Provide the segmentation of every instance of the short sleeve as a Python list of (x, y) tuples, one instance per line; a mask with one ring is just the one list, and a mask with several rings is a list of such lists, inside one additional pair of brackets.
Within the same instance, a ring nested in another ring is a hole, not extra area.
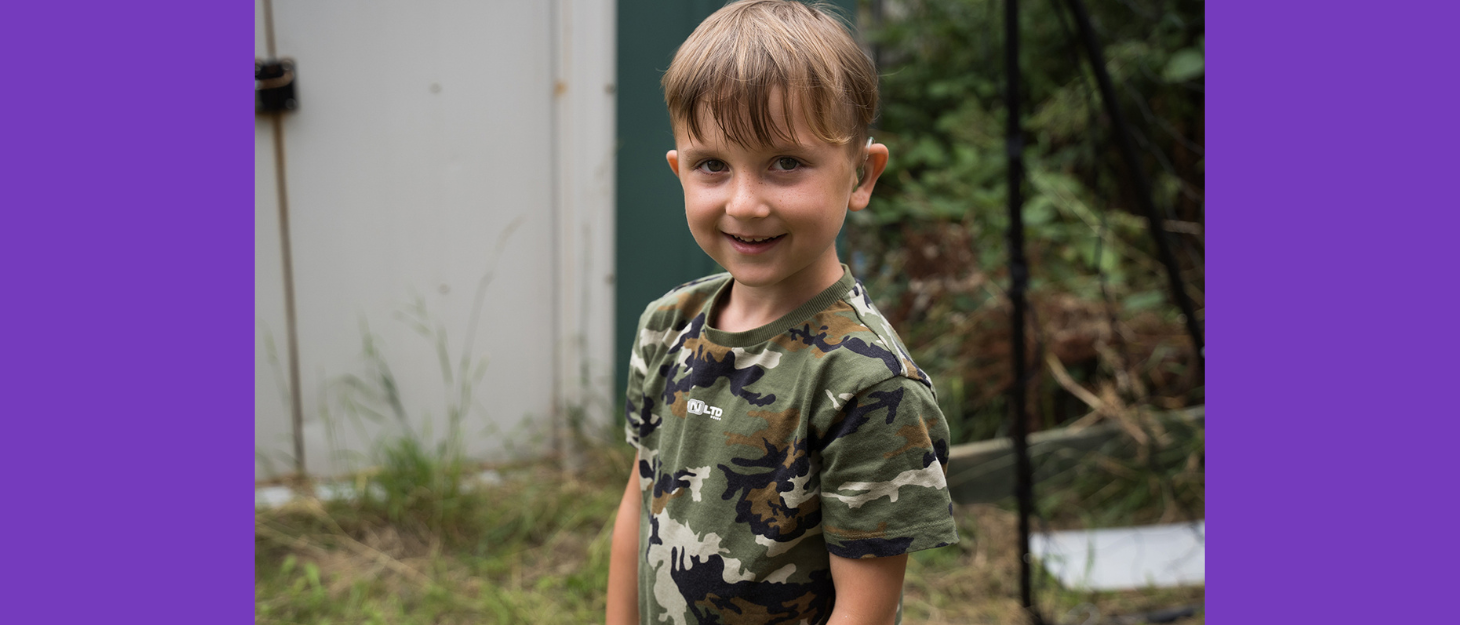
[(886, 557), (957, 543), (958, 538), (945, 473), (948, 451), (948, 426), (927, 386), (899, 375), (867, 388), (847, 399), (824, 423), (813, 421), (814, 436), (811, 444), (820, 450), (822, 521), (827, 549), (831, 554), (847, 558)]
[(641, 317), (635, 333), (630, 352), (624, 409), (625, 419), (625, 440), (637, 449), (641, 447), (641, 440), (648, 432), (647, 424), (652, 420), (652, 398), (647, 397), (644, 392), (644, 381), (647, 374), (647, 365), (643, 352), (641, 342), (645, 324), (649, 315), (648, 309)]

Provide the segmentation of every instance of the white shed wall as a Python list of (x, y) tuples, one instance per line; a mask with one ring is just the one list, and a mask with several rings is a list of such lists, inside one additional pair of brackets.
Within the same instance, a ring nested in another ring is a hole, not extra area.
[[(467, 452), (478, 458), (500, 457), (508, 446), (529, 454), (548, 452), (554, 429), (571, 407), (586, 406), (589, 422), (607, 421), (611, 385), (612, 261), (612, 97), (568, 99), (572, 79), (612, 81), (612, 2), (572, 0), (549, 2), (275, 0), (272, 9), (277, 55), (296, 60), (299, 109), (283, 115), (288, 208), (291, 230), (305, 447), (310, 474), (327, 475), (366, 465), (371, 444), (394, 432), (394, 426), (349, 418), (342, 400), (349, 375), (371, 380), (361, 344), (366, 325), (393, 373), (412, 428), (438, 439), (449, 429), (446, 417), (459, 376), (443, 374), (437, 343), (444, 344), (453, 370), (463, 353), (477, 286), (491, 269), (468, 357), (489, 362), (462, 428)], [(292, 469), (290, 410), (279, 381), (288, 381), (283, 282), (270, 117), (256, 117), (256, 312), (260, 339), (256, 370), (256, 477), (263, 478)], [(596, 13), (607, 17), (569, 45), (561, 37), (568, 19)], [(424, 305), (426, 337), (399, 317)], [(272, 336), (278, 360), (271, 362), (264, 341)]]

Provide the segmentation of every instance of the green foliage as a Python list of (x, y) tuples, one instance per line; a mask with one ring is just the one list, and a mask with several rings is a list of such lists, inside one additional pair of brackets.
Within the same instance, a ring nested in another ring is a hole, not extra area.
[(381, 445), (379, 455), (381, 462), (379, 469), (367, 479), (368, 486), (359, 493), (361, 509), (375, 512), (397, 527), (419, 527), (436, 534), (455, 538), (461, 536), (461, 527), (480, 511), (472, 509), (481, 503), (479, 499), (467, 496), (464, 483), (469, 467), (445, 443), (433, 454), (424, 449), (417, 438), (403, 437)]
[(1174, 53), (1171, 57), (1163, 71), (1163, 78), (1168, 82), (1180, 82), (1192, 79), (1203, 75), (1204, 71), (1204, 51), (1194, 48), (1185, 48)]
[[(882, 73), (882, 114), (873, 136), (890, 147), (891, 161), (868, 210), (852, 214), (848, 235), (851, 262), (913, 351), (914, 359), (934, 376), (958, 443), (1000, 435), (1008, 420), (1004, 395), (1010, 382), (1007, 230), (1008, 226), (1003, 2), (991, 0), (908, 0), (871, 19), (867, 33)], [(1113, 138), (1109, 120), (1070, 15), (1061, 1), (1021, 3), (1021, 52), (1025, 182), (1023, 214), (1031, 280), (1032, 341), (1031, 418), (1034, 428), (1051, 427), (1082, 416), (1091, 410), (1037, 366), (1052, 353), (1079, 384), (1104, 397), (1106, 386), (1123, 405), (1169, 409), (1203, 403), (1204, 396), (1179, 313), (1170, 302), (1165, 274)], [(1201, 316), (1204, 286), (1203, 243), (1204, 6), (1195, 1), (1097, 0), (1088, 5), (1144, 169), (1152, 181), (1155, 205), (1165, 213), (1184, 280)]]

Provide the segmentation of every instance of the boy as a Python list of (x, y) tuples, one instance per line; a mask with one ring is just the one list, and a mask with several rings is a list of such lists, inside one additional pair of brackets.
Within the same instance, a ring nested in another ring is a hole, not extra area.
[(680, 48), (662, 80), (676, 141), (666, 160), (684, 188), (687, 222), (696, 242), (728, 272), (682, 285), (649, 305), (641, 318), (631, 358), (626, 408), (627, 438), (639, 451), (615, 523), (608, 589), (608, 623), (892, 623), (898, 621), (906, 553), (958, 541), (944, 477), (948, 431), (926, 375), (917, 368), (864, 289), (837, 258), (834, 242), (848, 210), (863, 210), (888, 159), (888, 149), (866, 137), (877, 103), (876, 71), (843, 26), (820, 9), (792, 0), (742, 0), (709, 16)]

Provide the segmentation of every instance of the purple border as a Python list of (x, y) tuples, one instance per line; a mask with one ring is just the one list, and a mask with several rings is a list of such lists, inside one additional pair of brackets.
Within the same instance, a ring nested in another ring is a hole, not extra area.
[(160, 2), (11, 3), (0, 21), (0, 58), (6, 59), (0, 156), (0, 264), (6, 268), (0, 318), (3, 325), (4, 455), (4, 621), (15, 623), (244, 623), (252, 620), (250, 486), (252, 482), (252, 123), (244, 69), (253, 43), (251, 4), (172, 1)]
[(1449, 181), (1456, 177), (1455, 52), (1449, 44), (1460, 9), (1455, 3), (1255, 2), (1209, 2), (1207, 35), (1209, 292), (1208, 612), (1215, 623), (1419, 623), (1455, 612), (1445, 599), (1453, 587), (1454, 442), (1457, 434), (1451, 374), (1455, 369), (1453, 249), (1459, 203)]

